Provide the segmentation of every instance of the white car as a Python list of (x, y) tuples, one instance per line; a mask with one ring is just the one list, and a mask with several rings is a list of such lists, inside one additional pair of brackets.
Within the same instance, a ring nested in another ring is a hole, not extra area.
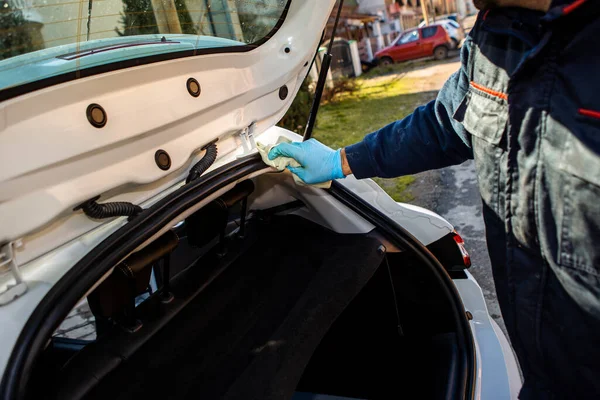
[[(465, 37), (464, 31), (460, 24), (453, 20), (449, 19), (443, 19), (441, 20), (436, 20), (435, 22), (431, 22), (430, 25), (440, 25), (444, 27), (451, 39), (453, 44), (453, 48), (458, 48), (461, 43)], [(421, 22), (419, 25), (419, 28), (425, 26), (425, 22)]]
[[(450, 223), (428, 210), (394, 201), (371, 180), (342, 179), (325, 189), (295, 184), (292, 175), (266, 166), (257, 153), (256, 143), (270, 145), (283, 138), (301, 140), (299, 136), (275, 125), (288, 109), (308, 71), (335, 0), (269, 0), (269, 12), (240, 3), (244, 13), (214, 7), (201, 18), (203, 34), (165, 33), (161, 20), (173, 30), (184, 30), (186, 18), (153, 11), (158, 34), (127, 30), (144, 24), (131, 9), (124, 15), (119, 0), (107, 0), (88, 9), (77, 3), (39, 8), (41, 13), (57, 13), (53, 21), (69, 21), (68, 7), (75, 6), (83, 20), (42, 30), (47, 48), (0, 60), (0, 340), (0, 399), (129, 399), (133, 398), (280, 399), (452, 398), (457, 399), (515, 399), (521, 384), (516, 361), (507, 340), (488, 313), (480, 287), (468, 271), (469, 259), (461, 238)], [(257, 31), (248, 16), (273, 23)], [(263, 38), (246, 43), (243, 36)], [(197, 10), (190, 0), (186, 12)]]

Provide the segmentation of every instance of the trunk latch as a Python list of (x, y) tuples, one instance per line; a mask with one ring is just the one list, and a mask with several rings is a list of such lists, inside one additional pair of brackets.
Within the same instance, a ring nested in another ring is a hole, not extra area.
[(15, 282), (13, 283), (8, 283), (5, 289), (0, 291), (0, 306), (6, 305), (25, 294), (28, 288), (26, 283), (23, 280), (18, 265), (15, 260), (14, 249), (22, 246), (22, 241), (18, 241), (10, 242), (2, 246), (0, 250), (0, 276), (11, 275)]
[(258, 151), (257, 148), (254, 137), (254, 132), (256, 125), (255, 121), (251, 124), (242, 130), (239, 135), (243, 149), (243, 153), (237, 157), (244, 157), (249, 155)]

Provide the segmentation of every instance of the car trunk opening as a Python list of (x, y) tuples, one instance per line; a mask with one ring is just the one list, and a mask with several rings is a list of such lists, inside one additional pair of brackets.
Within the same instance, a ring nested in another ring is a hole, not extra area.
[[(148, 255), (145, 267), (130, 266), (134, 275), (149, 267), (158, 283), (152, 294), (135, 307), (133, 318), (118, 307), (107, 306), (92, 292), (88, 297), (96, 318), (97, 340), (81, 343), (52, 338), (36, 361), (27, 397), (82, 398), (138, 398), (149, 396), (168, 398), (286, 399), (314, 393), (360, 398), (386, 398), (408, 394), (419, 388), (419, 397), (453, 397), (463, 391), (464, 348), (454, 306), (438, 277), (425, 267), (413, 251), (391, 245), (378, 228), (364, 233), (337, 233), (310, 220), (333, 218), (342, 211), (331, 208), (329, 216), (315, 210), (308, 197), (299, 200), (276, 194), (283, 176), (268, 174), (254, 178), (255, 193), (249, 202), (248, 189), (238, 190), (244, 182), (187, 218), (185, 223), (172, 229), (179, 243), (174, 248), (161, 243), (159, 256)], [(165, 265), (168, 265), (169, 299), (163, 294)], [(261, 197), (269, 197), (269, 208), (253, 208)], [(112, 301), (118, 292), (134, 289), (112, 284)], [(250, 203), (248, 213), (242, 218), (245, 205)]]

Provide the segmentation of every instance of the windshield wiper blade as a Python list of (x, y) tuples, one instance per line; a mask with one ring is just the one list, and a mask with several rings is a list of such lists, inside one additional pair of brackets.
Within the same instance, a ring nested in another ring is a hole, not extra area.
[(58, 58), (66, 60), (72, 60), (91, 55), (123, 48), (136, 47), (140, 46), (153, 45), (160, 45), (179, 44), (179, 41), (175, 41), (167, 40), (164, 36), (159, 40), (145, 41), (141, 41), (121, 43), (92, 48), (93, 49), (82, 50), (75, 52), (65, 54), (57, 57)]

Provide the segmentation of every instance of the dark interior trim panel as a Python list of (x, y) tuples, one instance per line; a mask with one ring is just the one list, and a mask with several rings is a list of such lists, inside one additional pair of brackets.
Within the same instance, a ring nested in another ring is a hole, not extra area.
[(461, 378), (457, 381), (462, 382), (457, 389), (455, 398), (466, 399), (473, 399), (475, 392), (476, 364), (474, 339), (464, 309), (461, 298), (448, 273), (431, 252), (407, 231), (381, 212), (358, 196), (339, 182), (333, 181), (332, 186), (328, 191), (338, 200), (375, 225), (396, 245), (414, 252), (421, 260), (444, 284), (440, 285), (445, 289), (447, 297), (452, 301), (453, 316), (457, 324), (457, 336), (459, 340), (459, 359), (458, 374)]

